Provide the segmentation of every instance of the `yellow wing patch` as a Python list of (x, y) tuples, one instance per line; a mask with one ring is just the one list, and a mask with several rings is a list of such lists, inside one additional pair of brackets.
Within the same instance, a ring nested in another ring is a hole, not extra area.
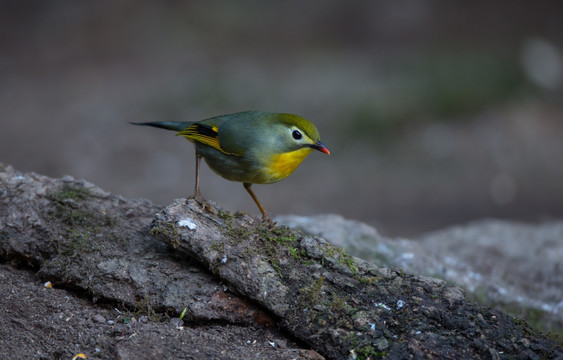
[(267, 173), (268, 171), (270, 177), (268, 182), (270, 183), (282, 180), (290, 175), (312, 151), (312, 148), (303, 148), (298, 150), (286, 153), (278, 154), (275, 155), (271, 158)]
[(219, 130), (217, 126), (209, 126), (196, 123), (191, 125), (185, 129), (177, 133), (176, 135), (180, 135), (193, 142), (198, 142), (207, 145), (216, 149), (226, 154), (230, 154), (222, 149), (220, 145), (218, 131)]

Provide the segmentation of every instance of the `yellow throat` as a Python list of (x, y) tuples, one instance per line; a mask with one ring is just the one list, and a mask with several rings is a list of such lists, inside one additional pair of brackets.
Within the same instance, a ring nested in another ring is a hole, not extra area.
[(300, 164), (313, 150), (312, 148), (302, 148), (295, 151), (279, 154), (274, 155), (271, 157), (269, 167), (268, 166), (267, 171), (269, 178), (268, 183), (276, 182), (284, 179), (290, 175)]

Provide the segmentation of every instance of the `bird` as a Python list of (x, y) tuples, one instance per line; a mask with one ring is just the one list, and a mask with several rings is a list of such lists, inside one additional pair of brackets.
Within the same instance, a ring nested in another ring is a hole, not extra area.
[(330, 156), (328, 148), (321, 142), (319, 133), (315, 125), (301, 116), (285, 113), (254, 111), (245, 111), (217, 116), (194, 122), (187, 121), (131, 122), (131, 124), (147, 126), (176, 131), (176, 136), (182, 136), (195, 145), (195, 189), (192, 197), (202, 204), (206, 203), (200, 192), (199, 179), (199, 170), (202, 157), (215, 173), (230, 181), (241, 182), (261, 212), (263, 221), (271, 223), (271, 219), (251, 188), (252, 184), (268, 184), (280, 181), (288, 177), (314, 149)]

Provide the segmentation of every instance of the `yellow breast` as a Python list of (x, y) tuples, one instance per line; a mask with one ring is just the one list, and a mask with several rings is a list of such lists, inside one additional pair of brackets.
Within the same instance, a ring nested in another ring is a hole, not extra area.
[(279, 181), (284, 179), (289, 176), (312, 151), (312, 148), (303, 148), (298, 150), (286, 153), (278, 154), (274, 155), (270, 160), (270, 164), (266, 171), (269, 178), (267, 183), (271, 183)]

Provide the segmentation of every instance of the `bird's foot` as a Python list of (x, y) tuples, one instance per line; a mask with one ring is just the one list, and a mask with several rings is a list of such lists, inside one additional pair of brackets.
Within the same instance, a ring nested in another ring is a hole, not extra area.
[(272, 220), (267, 214), (264, 214), (262, 217), (262, 223), (266, 225), (269, 229), (274, 229), (277, 225), (277, 223), (273, 221)]
[(201, 207), (203, 211), (210, 213), (217, 216), (217, 212), (215, 208), (200, 194), (195, 194), (193, 195), (188, 197), (187, 200), (191, 200), (192, 199), (196, 201)]

